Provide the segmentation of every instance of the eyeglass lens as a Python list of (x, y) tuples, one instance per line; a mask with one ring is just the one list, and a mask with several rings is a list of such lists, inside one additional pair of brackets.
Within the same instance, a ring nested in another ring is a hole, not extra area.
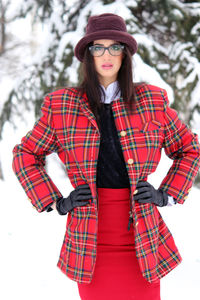
[(94, 45), (89, 47), (90, 50), (92, 55), (95, 56), (102, 56), (107, 49), (111, 55), (116, 56), (121, 54), (123, 50), (124, 46), (119, 44), (115, 44), (113, 45), (112, 45), (108, 47), (106, 47), (98, 45)]

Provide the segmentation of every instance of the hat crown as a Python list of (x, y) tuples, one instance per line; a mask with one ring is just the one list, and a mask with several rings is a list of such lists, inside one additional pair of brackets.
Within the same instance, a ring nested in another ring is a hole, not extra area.
[(118, 31), (127, 32), (126, 25), (123, 19), (119, 16), (113, 14), (107, 13), (96, 16), (91, 16), (88, 21), (88, 23), (86, 29), (86, 34), (90, 34), (95, 32), (107, 30), (113, 30)]
[(132, 56), (137, 50), (137, 44), (136, 40), (132, 36), (132, 35), (127, 32), (126, 24), (123, 18), (115, 14), (109, 13), (104, 13), (104, 14), (92, 16), (89, 17), (85, 35), (77, 44), (74, 51), (77, 58), (82, 62), (84, 57), (85, 50), (88, 44), (96, 40), (105, 39), (114, 40), (124, 44), (128, 47)]

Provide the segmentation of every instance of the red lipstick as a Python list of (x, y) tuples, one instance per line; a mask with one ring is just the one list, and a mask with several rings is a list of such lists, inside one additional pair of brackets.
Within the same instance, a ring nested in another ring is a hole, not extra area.
[(107, 69), (107, 70), (112, 68), (113, 66), (113, 65), (109, 63), (106, 63), (101, 66), (103, 69)]

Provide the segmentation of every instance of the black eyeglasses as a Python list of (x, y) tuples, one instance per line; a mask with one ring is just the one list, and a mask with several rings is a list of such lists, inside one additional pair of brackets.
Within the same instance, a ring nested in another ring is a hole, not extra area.
[(118, 44), (114, 44), (107, 47), (106, 47), (98, 45), (94, 45), (89, 47), (89, 49), (92, 55), (96, 57), (102, 56), (105, 52), (105, 50), (108, 50), (110, 54), (110, 55), (114, 56), (118, 56), (123, 52), (124, 46), (125, 45)]

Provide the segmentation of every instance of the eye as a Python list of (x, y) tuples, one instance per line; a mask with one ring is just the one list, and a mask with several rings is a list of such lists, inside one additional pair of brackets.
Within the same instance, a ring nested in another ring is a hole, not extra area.
[(112, 49), (116, 51), (119, 51), (121, 49), (120, 45), (116, 44), (115, 44), (111, 46), (111, 50)]
[(96, 45), (98, 46), (93, 46), (94, 51), (100, 51), (104, 48), (101, 46)]

